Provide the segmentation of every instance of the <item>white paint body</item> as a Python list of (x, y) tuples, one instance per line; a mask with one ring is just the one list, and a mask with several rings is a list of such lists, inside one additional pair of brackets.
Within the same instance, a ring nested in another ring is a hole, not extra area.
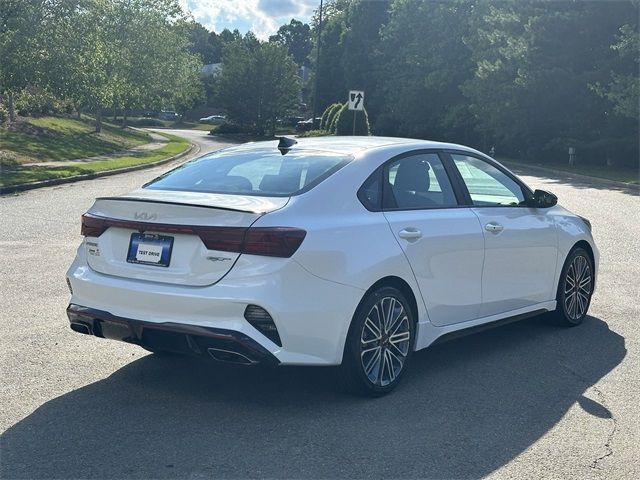
[[(119, 317), (150, 322), (170, 322), (234, 330), (248, 335), (272, 353), (282, 364), (340, 365), (349, 326), (357, 307), (370, 287), (382, 279), (395, 276), (407, 283), (417, 303), (417, 336), (414, 349), (426, 348), (444, 334), (529, 312), (555, 309), (557, 284), (565, 258), (576, 243), (585, 241), (591, 248), (597, 269), (598, 251), (584, 221), (559, 206), (541, 209), (520, 206), (487, 208), (464, 206), (440, 209), (379, 212), (368, 211), (357, 197), (357, 191), (374, 170), (396, 155), (420, 149), (449, 149), (482, 155), (463, 146), (403, 139), (330, 137), (300, 141), (300, 148), (326, 149), (354, 155), (354, 160), (307, 192), (287, 198), (204, 194), (140, 189), (128, 195), (133, 201), (97, 200), (88, 213), (133, 221), (141, 203), (157, 223), (170, 224), (270, 227), (283, 226), (302, 228), (308, 232), (301, 246), (290, 259), (207, 250), (198, 236), (175, 234), (172, 262), (168, 268), (126, 263), (128, 243), (132, 230), (111, 228), (98, 238), (87, 236), (67, 274), (73, 289), (71, 303), (105, 311)], [(270, 312), (282, 340), (282, 348), (269, 340), (244, 319), (244, 308), (250, 304), (258, 305)], [(398, 232), (410, 228), (420, 229), (422, 236), (416, 240), (400, 239)], [(488, 232), (482, 227), (489, 222), (499, 222), (505, 229), (499, 233)], [(203, 207), (241, 208), (242, 212)], [(211, 262), (208, 257), (224, 259)], [(154, 201), (179, 203), (170, 205)]]

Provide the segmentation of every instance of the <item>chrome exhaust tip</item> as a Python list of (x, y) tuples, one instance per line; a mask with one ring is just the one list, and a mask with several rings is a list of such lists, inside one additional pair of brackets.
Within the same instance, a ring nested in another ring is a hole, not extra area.
[(221, 349), (217, 348), (209, 347), (207, 351), (211, 357), (217, 361), (228, 363), (240, 364), (245, 365), (251, 365), (257, 363), (246, 356), (240, 353), (228, 350)]
[(91, 335), (92, 333), (90, 326), (84, 323), (76, 322), (70, 322), (70, 327), (73, 331), (84, 334)]

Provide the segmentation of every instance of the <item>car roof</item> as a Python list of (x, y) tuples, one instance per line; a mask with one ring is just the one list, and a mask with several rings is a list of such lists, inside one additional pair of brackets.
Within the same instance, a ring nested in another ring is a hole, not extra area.
[[(335, 154), (352, 155), (363, 151), (381, 147), (406, 146), (412, 149), (463, 149), (469, 151), (475, 151), (471, 148), (456, 144), (409, 138), (366, 136), (324, 136), (317, 137), (296, 138), (297, 143), (291, 147), (291, 151), (298, 151), (302, 150), (333, 153)], [(253, 150), (277, 149), (278, 140), (271, 141), (250, 142), (228, 149), (248, 153)]]

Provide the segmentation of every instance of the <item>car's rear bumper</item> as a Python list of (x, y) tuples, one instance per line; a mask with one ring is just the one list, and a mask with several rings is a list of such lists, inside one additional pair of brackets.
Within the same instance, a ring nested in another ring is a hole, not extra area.
[(153, 351), (167, 351), (186, 354), (208, 356), (220, 361), (243, 364), (267, 364), (276, 365), (281, 362), (265, 348), (247, 335), (233, 331), (208, 327), (188, 325), (176, 323), (154, 323), (114, 316), (108, 312), (72, 304), (66, 309), (71, 328), (77, 332), (134, 344)]
[[(200, 287), (151, 282), (103, 274), (95, 271), (87, 264), (83, 247), (66, 274), (73, 292), (69, 303), (94, 312), (105, 312), (93, 317), (98, 319), (96, 330), (107, 338), (113, 338), (106, 330), (112, 328), (116, 318), (127, 322), (127, 328), (134, 331), (142, 325), (149, 332), (166, 331), (167, 325), (182, 335), (178, 342), (195, 332), (223, 332), (235, 338), (249, 338), (282, 364), (293, 365), (335, 365), (341, 363), (344, 344), (351, 319), (365, 291), (323, 279), (309, 273), (292, 259), (280, 259), (243, 255), (224, 279), (212, 285)], [(266, 310), (271, 316), (281, 340), (281, 346), (269, 339), (245, 319), (245, 310), (248, 305), (256, 305)], [(143, 339), (138, 331), (130, 343), (142, 344)], [(125, 338), (130, 335), (125, 328)]]

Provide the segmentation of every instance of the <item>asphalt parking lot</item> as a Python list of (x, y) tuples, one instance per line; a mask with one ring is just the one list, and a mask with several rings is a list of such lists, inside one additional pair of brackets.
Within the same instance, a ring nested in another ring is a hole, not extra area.
[[(80, 242), (79, 218), (97, 196), (124, 193), (168, 169), (164, 167), (0, 197), (1, 349), (0, 478), (69, 478), (494, 478), (640, 479), (640, 201), (637, 191), (560, 175), (546, 176), (530, 171), (518, 171), (530, 186), (556, 192), (562, 205), (591, 220), (601, 255), (599, 278), (589, 317), (578, 329), (558, 329), (536, 318), (449, 342), (418, 353), (404, 381), (392, 395), (371, 401), (346, 395), (337, 386), (332, 368), (295, 368), (263, 369), (223, 366), (186, 358), (154, 356), (135, 346), (79, 335), (69, 330), (65, 312), (69, 296), (63, 276)], [(186, 134), (205, 152), (224, 146), (197, 131)]]

